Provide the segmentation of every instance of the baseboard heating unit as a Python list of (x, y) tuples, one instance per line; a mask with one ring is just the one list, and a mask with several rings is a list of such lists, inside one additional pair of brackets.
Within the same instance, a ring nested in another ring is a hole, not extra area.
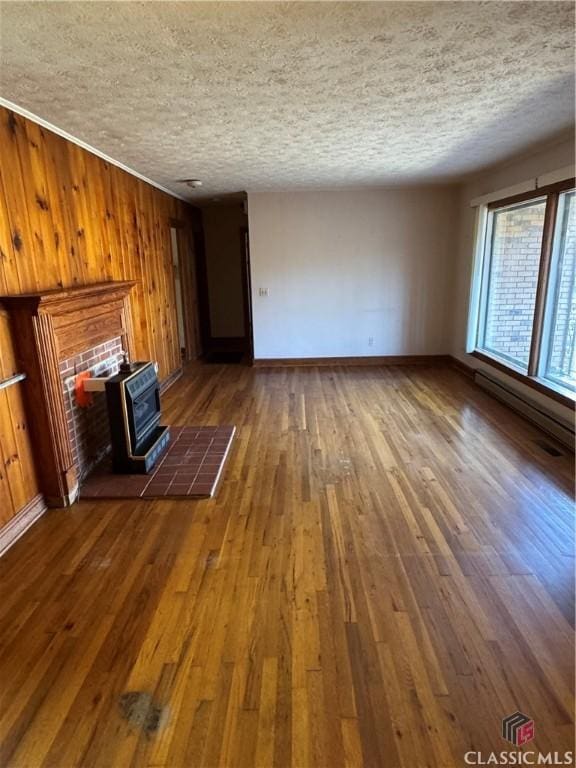
[(531, 421), (560, 442), (573, 450), (575, 446), (575, 436), (574, 425), (566, 422), (556, 415), (546, 411), (544, 407), (533, 402), (523, 395), (521, 396), (508, 387), (502, 382), (490, 377), (482, 372), (476, 371), (474, 379), (477, 384), (492, 395)]

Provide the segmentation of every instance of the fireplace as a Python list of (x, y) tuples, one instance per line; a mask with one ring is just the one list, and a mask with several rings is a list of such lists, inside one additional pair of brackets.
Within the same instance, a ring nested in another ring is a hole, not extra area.
[(92, 395), (92, 402), (81, 405), (78, 401), (78, 375), (88, 375), (92, 378), (109, 377), (118, 373), (120, 365), (125, 354), (122, 337), (118, 336), (82, 350), (60, 362), (59, 366), (65, 405), (65, 413), (73, 459), (79, 482), (82, 482), (107, 453), (109, 453), (111, 444), (106, 399), (103, 388)]
[(120, 372), (107, 380), (105, 386), (112, 444), (112, 460), (114, 473), (145, 474), (151, 470), (168, 446), (170, 436), (168, 427), (160, 425), (161, 414), (159, 384), (154, 364), (150, 362), (138, 362), (133, 364), (123, 363), (120, 367)]
[[(94, 354), (111, 342), (119, 339), (118, 348), (126, 351), (131, 357), (135, 352), (129, 300), (129, 293), (135, 283), (131, 281), (114, 281), (29, 294), (1, 297), (2, 304), (9, 310), (17, 346), (18, 365), (27, 375), (24, 387), (40, 487), (48, 506), (67, 506), (77, 498), (80, 480), (86, 468), (85, 462), (78, 463), (78, 453), (72, 439), (76, 431), (70, 425), (66, 378), (80, 370), (77, 362), (89, 362), (92, 369), (95, 364)], [(101, 352), (107, 358), (109, 349)], [(68, 371), (69, 361), (74, 362)]]

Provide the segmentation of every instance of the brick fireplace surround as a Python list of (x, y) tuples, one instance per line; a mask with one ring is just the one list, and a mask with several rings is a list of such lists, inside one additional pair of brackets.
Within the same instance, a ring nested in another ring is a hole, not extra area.
[(117, 374), (124, 352), (121, 337), (116, 337), (77, 354), (61, 362), (59, 366), (64, 395), (66, 418), (72, 451), (78, 479), (83, 480), (90, 471), (108, 451), (110, 447), (110, 434), (105, 393), (94, 393), (91, 404), (86, 407), (80, 407), (76, 400), (75, 387), (77, 374), (88, 371), (93, 377), (111, 376)]
[(128, 294), (134, 282), (108, 282), (50, 292), (1, 298), (2, 302), (10, 312), (18, 344), (19, 364), (26, 373), (25, 392), (41, 488), (49, 506), (67, 506), (77, 498), (80, 481), (106, 450), (109, 441), (104, 396), (95, 394), (94, 404), (86, 409), (78, 408), (74, 395), (74, 380), (77, 373), (88, 369), (96, 376), (116, 373), (124, 349), (132, 359), (134, 347)]

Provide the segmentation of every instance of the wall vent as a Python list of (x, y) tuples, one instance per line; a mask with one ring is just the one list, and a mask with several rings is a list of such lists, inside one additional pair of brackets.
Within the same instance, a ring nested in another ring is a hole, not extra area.
[(495, 397), (528, 419), (563, 444), (574, 450), (575, 444), (575, 438), (574, 425), (569, 424), (556, 415), (549, 412), (539, 404), (537, 405), (528, 398), (513, 391), (504, 384), (477, 370), (474, 377), (476, 383)]

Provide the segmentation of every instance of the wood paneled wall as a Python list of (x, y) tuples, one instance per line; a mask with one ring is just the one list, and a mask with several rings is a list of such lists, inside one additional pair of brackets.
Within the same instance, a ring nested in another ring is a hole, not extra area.
[(175, 219), (185, 223), (185, 232), (191, 231), (193, 208), (32, 122), (0, 107), (0, 296), (113, 280), (136, 280), (137, 284), (132, 293), (132, 309), (137, 357), (158, 360), (161, 379), (165, 379), (180, 367), (169, 222)]
[[(194, 232), (200, 218), (198, 211), (32, 122), (0, 107), (0, 297), (114, 280), (133, 280), (137, 282), (130, 295), (136, 358), (158, 360), (160, 378), (165, 380), (174, 375), (181, 364), (177, 323), (171, 248), (170, 226), (176, 219), (179, 224), (179, 241), (192, 271)], [(26, 416), (22, 397), (23, 383), (0, 392), (0, 527), (11, 519), (38, 493), (35, 468), (26, 429)], [(14, 352), (17, 341), (10, 332), (9, 319), (0, 306), (0, 378), (7, 377), (15, 367)]]
[[(39, 491), (22, 391), (23, 383), (21, 382), (0, 390), (0, 527), (4, 525), (33, 498), (37, 495)], [(12, 333), (8, 313), (0, 309), (0, 380), (7, 379), (20, 372), (17, 365)]]

